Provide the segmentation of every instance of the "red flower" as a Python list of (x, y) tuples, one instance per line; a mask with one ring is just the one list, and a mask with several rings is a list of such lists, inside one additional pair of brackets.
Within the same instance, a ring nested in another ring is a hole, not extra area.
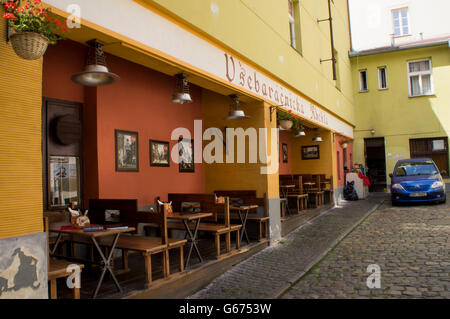
[(41, 4), (41, 0), (33, 0), (33, 4), (37, 5), (40, 4)]
[(4, 6), (6, 10), (11, 9), (15, 9), (17, 6), (18, 5), (14, 2), (6, 2)]
[(13, 13), (5, 13), (3, 16), (3, 18), (10, 20), (15, 20), (17, 19)]

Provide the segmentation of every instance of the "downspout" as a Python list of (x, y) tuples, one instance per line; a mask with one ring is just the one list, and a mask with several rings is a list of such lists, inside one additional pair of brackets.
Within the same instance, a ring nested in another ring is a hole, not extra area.
[(330, 32), (331, 50), (332, 62), (333, 76), (333, 80), (336, 81), (336, 62), (335, 55), (334, 50), (335, 52), (334, 43), (333, 28), (332, 24), (331, 5), (331, 0), (328, 0), (329, 18)]

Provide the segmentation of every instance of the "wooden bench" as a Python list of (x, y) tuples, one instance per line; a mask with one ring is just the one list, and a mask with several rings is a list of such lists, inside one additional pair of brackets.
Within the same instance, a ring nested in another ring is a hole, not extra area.
[(324, 192), (320, 190), (320, 179), (319, 175), (307, 174), (301, 174), (302, 180), (302, 184), (310, 182), (310, 183), (314, 183), (314, 186), (304, 190), (304, 192), (308, 194), (309, 195), (308, 197), (310, 205), (316, 208), (321, 207), (324, 203)]
[(291, 199), (295, 200), (297, 209), (297, 214), (301, 214), (302, 212), (306, 211), (307, 207), (308, 198), (308, 194), (305, 194), (303, 189), (302, 176), (298, 175), (284, 174), (286, 175), (280, 175), (280, 185), (295, 185), (294, 188), (288, 190), (287, 196), (287, 200)]
[[(76, 268), (77, 266), (80, 271), (79, 276), (81, 276), (81, 271), (85, 266), (82, 264), (61, 260), (50, 258), (50, 251), (49, 244), (50, 246), (49, 237), (49, 217), (45, 216), (44, 219), (44, 230), (47, 235), (47, 253), (48, 281), (50, 281), (50, 299), (57, 299), (57, 279), (69, 277), (74, 273), (68, 270), (73, 268), (73, 264)], [(80, 299), (80, 287), (75, 286), (71, 289), (73, 289), (73, 299)], [(81, 278), (79, 277), (75, 279), (81, 284)], [(68, 266), (72, 266), (70, 269)]]
[[(161, 237), (150, 237), (131, 235), (123, 235), (119, 237), (116, 248), (122, 250), (123, 262), (123, 267), (125, 271), (128, 267), (128, 251), (136, 251), (141, 253), (144, 258), (145, 264), (146, 284), (148, 288), (153, 283), (152, 274), (151, 257), (155, 254), (162, 253), (163, 259), (162, 265), (164, 278), (168, 278), (170, 275), (169, 251), (173, 249), (179, 249), (179, 267), (180, 273), (184, 273), (183, 248), (187, 241), (183, 239), (169, 238), (167, 228), (167, 217), (163, 210), (156, 212), (138, 212), (137, 207), (137, 200), (122, 200), (94, 199), (90, 201), (89, 216), (92, 210), (96, 216), (100, 219), (103, 214), (104, 218), (104, 209), (109, 209), (120, 210), (121, 220), (123, 211), (117, 208), (125, 208), (125, 217), (121, 223), (128, 226), (135, 227), (139, 223), (153, 223), (159, 225), (161, 232)], [(112, 238), (102, 238), (98, 243), (104, 247), (110, 247), (112, 242)]]
[[(236, 250), (240, 250), (240, 231), (242, 226), (233, 224), (230, 223), (230, 213), (229, 204), (226, 199), (225, 204), (220, 204), (216, 203), (216, 198), (214, 194), (187, 194), (179, 193), (177, 194), (168, 194), (168, 201), (172, 203), (173, 212), (182, 212), (182, 203), (188, 202), (191, 203), (200, 203), (200, 212), (205, 212), (212, 213), (213, 216), (202, 219), (199, 225), (198, 231), (205, 232), (213, 234), (215, 238), (216, 256), (218, 259), (225, 256), (221, 254), (220, 237), (224, 234), (226, 244), (225, 248), (227, 254), (231, 253), (231, 233), (236, 232)], [(171, 221), (167, 224), (169, 229), (185, 230), (185, 226), (182, 222), (176, 221)], [(223, 213), (224, 218), (224, 222), (220, 223), (218, 220), (218, 214)], [(189, 223), (189, 227), (193, 230), (195, 225)]]
[[(217, 197), (230, 197), (230, 203), (236, 200), (240, 200), (242, 203), (242, 205), (256, 205), (264, 208), (264, 216), (254, 216), (257, 214), (257, 210), (250, 210), (247, 220), (253, 222), (257, 223), (259, 236), (257, 241), (261, 241), (268, 238), (268, 224), (270, 219), (268, 215), (267, 206), (267, 197), (265, 193), (263, 198), (258, 198), (255, 190), (219, 190), (214, 192)], [(239, 216), (234, 214), (229, 216), (233, 220), (240, 220)]]

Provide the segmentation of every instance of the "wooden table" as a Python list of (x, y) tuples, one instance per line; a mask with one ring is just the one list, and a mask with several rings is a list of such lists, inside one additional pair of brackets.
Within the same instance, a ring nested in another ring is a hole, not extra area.
[(288, 193), (289, 189), (291, 189), (295, 188), (295, 185), (280, 185), (281, 194), (283, 198), (286, 198), (286, 201), (284, 202), (285, 206), (285, 212), (288, 213), (289, 213), (288, 199), (287, 198)]
[[(195, 248), (196, 253), (200, 261), (200, 262), (204, 262), (199, 251), (197, 244), (198, 229), (200, 224), (200, 219), (212, 216), (214, 215), (211, 213), (184, 213), (174, 212), (170, 215), (166, 215), (168, 219), (181, 220), (183, 223), (188, 237), (187, 239), (190, 244), (189, 251), (186, 257), (185, 268), (188, 268), (191, 255), (193, 248)], [(192, 232), (189, 226), (190, 221), (194, 223), (194, 232)]]
[[(50, 232), (54, 232), (58, 233), (58, 237), (54, 246), (51, 252), (50, 251), (51, 255), (54, 255), (63, 234), (67, 234), (75, 236), (79, 236), (83, 237), (90, 238), (97, 250), (102, 259), (101, 265), (103, 269), (98, 283), (93, 295), (93, 299), (96, 298), (107, 270), (110, 274), (118, 290), (118, 291), (122, 292), (122, 289), (117, 279), (114, 274), (111, 263), (113, 256), (115, 247), (121, 233), (136, 231), (134, 227), (129, 227), (125, 229), (119, 229), (109, 230), (105, 228), (104, 230), (92, 232), (86, 232), (82, 229), (65, 229), (61, 230), (61, 226), (71, 226), (70, 224), (68, 225), (55, 224), (50, 228)], [(99, 245), (97, 239), (106, 236), (114, 236), (111, 247), (110, 247), (108, 256), (104, 255), (102, 250)]]
[(302, 184), (308, 187), (305, 187), (305, 192), (308, 192), (312, 186), (316, 185), (316, 183), (314, 182), (305, 182)]
[[(248, 216), (249, 211), (253, 209), (256, 209), (260, 206), (256, 205), (242, 205), (240, 206), (230, 206), (230, 210), (233, 210), (238, 211), (239, 217), (241, 221), (242, 227), (242, 231), (240, 235), (240, 241), (242, 242), (243, 236), (245, 233), (246, 239), (248, 244), (250, 244), (250, 241), (247, 234), (246, 229), (246, 224)], [(245, 214), (244, 215), (244, 216), (241, 215)]]

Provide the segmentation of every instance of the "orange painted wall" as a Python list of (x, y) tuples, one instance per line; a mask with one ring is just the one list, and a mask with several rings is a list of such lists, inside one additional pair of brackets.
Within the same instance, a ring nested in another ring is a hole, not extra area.
[[(337, 135), (335, 139), (336, 159), (338, 165), (337, 168), (338, 172), (339, 170), (337, 177), (341, 177), (337, 179), (338, 185), (339, 186), (344, 186), (345, 184), (344, 160), (344, 152), (346, 152), (346, 156), (347, 168), (349, 170), (351, 170), (353, 166), (353, 143), (348, 143), (347, 149), (343, 149), (341, 145), (340, 146), (340, 141), (344, 139), (343, 137), (338, 136)], [(339, 160), (337, 157), (339, 154)]]
[[(170, 150), (177, 142), (170, 140), (172, 130), (178, 127), (185, 127), (194, 133), (194, 119), (202, 119), (202, 94), (200, 88), (191, 85), (191, 95), (194, 102), (190, 104), (179, 105), (170, 103), (175, 83), (174, 78), (111, 55), (107, 54), (107, 63), (110, 71), (122, 77), (120, 83), (96, 88), (85, 88), (73, 83), (70, 79), (71, 75), (82, 70), (85, 62), (87, 47), (71, 41), (61, 41), (58, 45), (50, 48), (44, 60), (43, 96), (84, 103), (84, 130), (85, 152), (84, 156), (85, 170), (84, 187), (85, 205), (88, 198), (119, 198), (138, 199), (138, 205), (153, 204), (156, 196), (166, 199), (169, 192), (204, 192), (205, 177), (202, 164), (196, 164), (194, 173), (179, 173), (177, 164), (171, 162), (170, 167), (150, 167), (149, 139), (170, 141)], [(114, 129), (133, 131), (139, 132), (139, 172), (115, 172), (115, 148)]]
[(70, 76), (75, 73), (82, 72), (86, 58), (87, 47), (73, 41), (66, 40), (64, 41), (59, 41), (57, 45), (50, 45), (44, 57), (43, 68), (43, 96), (45, 97), (83, 103), (85, 100), (84, 87), (76, 84), (71, 81)]
[[(292, 158), (291, 154), (292, 150), (290, 141), (293, 134), (294, 133), (290, 132), (280, 131), (279, 136), (279, 148), (280, 156), (279, 173), (280, 175), (287, 174), (291, 174), (291, 166)], [(283, 160), (282, 146), (283, 144), (287, 144), (288, 148), (288, 163), (284, 163)]]
[[(179, 173), (178, 164), (171, 162), (169, 167), (150, 167), (149, 139), (169, 141), (171, 151), (177, 141), (170, 141), (172, 132), (175, 128), (182, 127), (189, 129), (194, 135), (194, 119), (202, 120), (201, 91), (198, 87), (191, 86), (191, 95), (193, 103), (181, 105), (173, 104), (171, 100), (175, 84), (174, 78), (165, 75), (113, 56), (108, 56), (107, 60), (110, 71), (121, 76), (121, 81), (116, 84), (98, 88), (97, 101), (98, 130), (99, 192), (100, 198), (137, 198), (140, 205), (153, 204), (156, 196), (166, 199), (169, 192), (204, 192), (204, 172), (202, 164), (195, 164), (195, 173)], [(139, 172), (115, 172), (115, 148), (114, 133), (115, 129), (138, 132), (139, 164)]]

